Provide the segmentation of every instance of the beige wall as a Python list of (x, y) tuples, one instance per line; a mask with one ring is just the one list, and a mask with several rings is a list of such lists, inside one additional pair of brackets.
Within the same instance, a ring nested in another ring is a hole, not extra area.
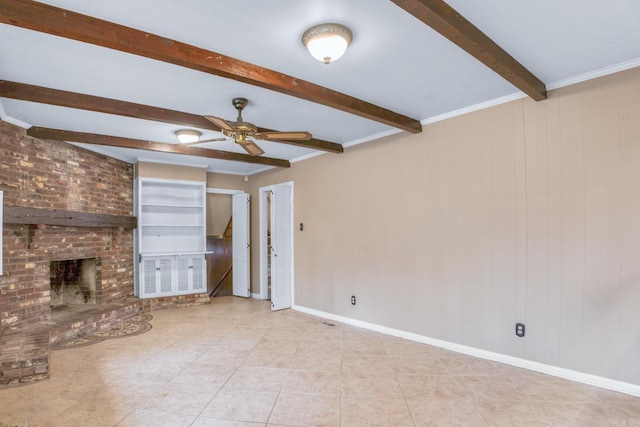
[(207, 175), (207, 187), (210, 188), (227, 189), (240, 190), (244, 190), (249, 182), (245, 182), (245, 181), (243, 176), (215, 173), (208, 172)]
[(207, 169), (184, 166), (171, 165), (147, 162), (138, 162), (135, 166), (135, 177), (141, 177), (165, 179), (187, 180), (194, 181), (201, 181), (203, 182), (207, 180)]
[[(210, 194), (207, 194), (207, 236), (222, 236), (231, 217), (232, 213), (232, 196), (228, 194)], [(207, 188), (215, 189), (234, 190), (240, 190), (245, 191), (246, 183), (243, 176), (213, 173), (209, 172), (207, 175)]]
[(232, 214), (232, 196), (227, 194), (207, 194), (207, 223), (206, 227), (207, 232), (207, 236), (215, 236), (219, 237), (223, 235)]
[[(258, 187), (294, 180), (295, 304), (453, 342), (640, 385), (640, 112), (640, 68), (551, 92), (548, 101), (520, 100), (426, 126), (422, 134), (401, 136), (352, 148), (342, 155), (328, 154), (293, 165), (289, 170), (272, 171), (251, 177), (252, 211), (252, 292), (259, 292), (258, 251)], [(526, 322), (526, 338), (514, 336), (515, 322)], [(359, 297), (356, 307), (349, 303), (351, 294)], [(305, 224), (304, 232), (297, 229), (300, 222)]]

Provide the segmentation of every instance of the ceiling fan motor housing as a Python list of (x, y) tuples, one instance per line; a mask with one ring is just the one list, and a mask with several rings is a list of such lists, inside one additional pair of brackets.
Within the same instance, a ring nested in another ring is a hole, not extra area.
[(223, 130), (223, 133), (228, 136), (235, 138), (236, 142), (243, 143), (246, 139), (246, 137), (251, 137), (257, 133), (257, 126), (252, 123), (243, 121), (242, 116), (242, 111), (248, 103), (248, 99), (241, 97), (237, 97), (232, 100), (233, 106), (237, 109), (238, 113), (237, 121), (230, 123), (234, 130), (235, 131), (227, 131)]

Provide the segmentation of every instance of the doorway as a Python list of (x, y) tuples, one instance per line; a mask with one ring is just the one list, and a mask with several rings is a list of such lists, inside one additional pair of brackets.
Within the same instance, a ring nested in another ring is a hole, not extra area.
[(260, 260), (260, 299), (270, 299), (273, 311), (290, 308), (293, 302), (293, 246), (293, 181), (259, 188)]
[(235, 190), (207, 188), (207, 269), (208, 291), (211, 296), (217, 296), (232, 295), (244, 297), (250, 296), (249, 275), (249, 195), (241, 190)]

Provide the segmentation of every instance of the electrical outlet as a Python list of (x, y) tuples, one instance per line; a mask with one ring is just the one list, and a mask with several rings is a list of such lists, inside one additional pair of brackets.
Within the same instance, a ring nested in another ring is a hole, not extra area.
[(355, 296), (351, 296), (351, 303), (352, 305), (356, 305), (356, 298)]
[(525, 324), (523, 323), (516, 323), (515, 332), (516, 336), (520, 337), (524, 337), (525, 335)]

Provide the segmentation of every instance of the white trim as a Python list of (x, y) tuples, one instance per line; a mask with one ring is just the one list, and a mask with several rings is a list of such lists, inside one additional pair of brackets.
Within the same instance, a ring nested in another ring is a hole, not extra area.
[(601, 77), (623, 71), (640, 66), (640, 58), (636, 58), (631, 60), (609, 66), (596, 70), (552, 82), (546, 85), (547, 90), (552, 90), (579, 83)]
[(403, 132), (402, 130), (393, 128), (387, 131), (357, 139), (343, 144), (343, 147), (347, 148), (364, 143), (384, 138), (385, 137), (397, 134)]
[(126, 156), (119, 153), (114, 153), (109, 151), (104, 147), (92, 144), (82, 143), (70, 141), (63, 141), (69, 144), (86, 150), (95, 153), (103, 155), (107, 157), (112, 158), (123, 161), (130, 164), (134, 164), (136, 162), (135, 157)]
[(546, 364), (463, 345), (424, 336), (363, 321), (292, 304), (292, 309), (312, 315), (382, 333), (421, 343), (443, 348), (448, 350), (518, 367), (570, 380), (635, 396), (640, 396), (640, 385), (633, 384)]
[(482, 110), (503, 104), (527, 97), (527, 95), (522, 92), (518, 92), (480, 103), (455, 110), (420, 120), (423, 126), (441, 121), (477, 111)]
[(267, 228), (266, 193), (273, 191), (273, 185), (260, 187), (258, 192), (259, 214), (259, 269), (260, 299), (269, 299), (269, 294), (267, 272), (267, 266), (268, 262), (267, 257), (267, 249), (266, 232)]
[(291, 205), (291, 216), (290, 221), (291, 225), (290, 236), (291, 263), (290, 280), (290, 287), (291, 307), (293, 307), (295, 299), (295, 228), (295, 196), (294, 181), (289, 181), (284, 184), (289, 184), (291, 191), (290, 203)]
[(169, 178), (162, 178), (142, 176), (138, 176), (137, 179), (143, 180), (147, 182), (170, 183), (196, 184), (204, 186), (207, 184), (204, 181), (196, 180), (177, 179)]
[(257, 293), (251, 293), (251, 298), (254, 299), (264, 299), (262, 298), (261, 298), (261, 294)]
[(231, 195), (235, 194), (244, 193), (246, 192), (243, 190), (228, 189), (208, 187), (207, 189), (206, 187), (206, 193), (209, 194), (218, 194)]
[(323, 155), (328, 153), (325, 151), (314, 151), (314, 152), (307, 154), (299, 156), (289, 160), (290, 163), (295, 163), (301, 161), (306, 160)]
[(274, 169), (276, 167), (274, 166), (263, 166), (249, 173), (226, 172), (217, 172), (220, 173), (225, 173), (235, 175), (239, 175), (250, 176), (263, 172)]
[(1, 120), (12, 124), (25, 129), (29, 129), (32, 125), (28, 123), (18, 119), (12, 117), (7, 114), (1, 102), (0, 103), (0, 118)]

